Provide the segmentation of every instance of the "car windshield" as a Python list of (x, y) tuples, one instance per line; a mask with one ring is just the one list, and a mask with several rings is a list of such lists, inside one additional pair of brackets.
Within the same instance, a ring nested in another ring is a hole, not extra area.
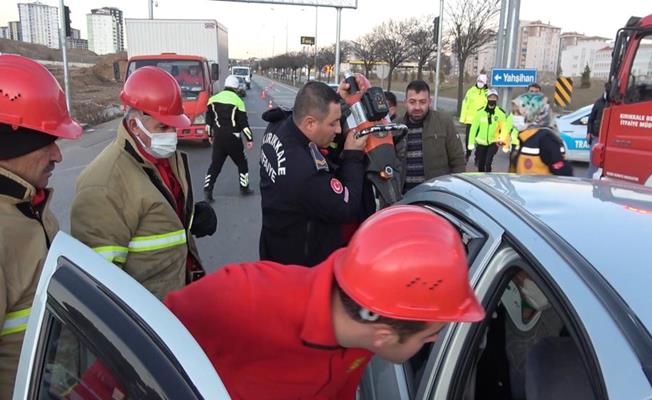
[(241, 76), (245, 76), (249, 75), (249, 72), (247, 68), (233, 68), (233, 72), (231, 72), (235, 75)]
[(205, 82), (200, 61), (182, 60), (137, 60), (130, 63), (128, 70), (128, 75), (139, 68), (146, 66), (154, 66), (163, 69), (172, 75), (177, 81), (182, 91), (183, 100), (194, 100), (198, 98), (199, 92), (205, 90)]

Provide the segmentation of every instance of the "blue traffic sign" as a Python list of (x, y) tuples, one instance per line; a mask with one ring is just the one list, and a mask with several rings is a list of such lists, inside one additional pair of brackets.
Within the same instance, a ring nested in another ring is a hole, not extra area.
[(526, 87), (531, 83), (535, 83), (537, 79), (537, 73), (536, 69), (499, 69), (497, 68), (492, 70), (491, 79), (491, 87)]

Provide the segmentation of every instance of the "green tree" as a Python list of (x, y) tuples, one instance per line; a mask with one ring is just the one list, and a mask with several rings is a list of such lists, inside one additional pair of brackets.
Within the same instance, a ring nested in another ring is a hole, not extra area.
[(591, 74), (591, 70), (587, 63), (581, 77), (581, 82), (580, 87), (583, 88), (590, 88), (591, 84), (591, 79), (590, 81)]

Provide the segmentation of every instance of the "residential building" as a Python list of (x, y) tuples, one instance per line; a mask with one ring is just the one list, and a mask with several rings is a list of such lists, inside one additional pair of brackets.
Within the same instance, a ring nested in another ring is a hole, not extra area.
[(80, 30), (73, 28), (71, 30), (71, 36), (66, 38), (67, 48), (88, 49), (88, 40), (84, 39), (81, 39)]
[(8, 39), (10, 38), (10, 34), (9, 27), (7, 26), (3, 27), (0, 27), (0, 38), (4, 39)]
[(594, 62), (594, 66), (592, 72), (591, 77), (595, 79), (608, 80), (612, 59), (613, 46), (603, 46), (602, 48), (597, 50), (595, 54)]
[(564, 76), (581, 76), (587, 65), (588, 65), (592, 72), (595, 68), (595, 60), (597, 51), (604, 48), (607, 44), (605, 40), (597, 39), (599, 40), (581, 40), (563, 50), (562, 50), (560, 63), (561, 71)]
[(465, 72), (471, 76), (477, 76), (482, 70), (489, 75), (495, 64), (497, 47), (497, 42), (495, 38), (481, 47), (476, 54), (468, 58), (465, 67)]
[(87, 14), (88, 40), (89, 49), (98, 54), (106, 54), (124, 51), (124, 24), (122, 11), (116, 8), (105, 7), (98, 9), (92, 9), (90, 14)]
[(46, 5), (38, 2), (32, 3), (18, 3), (22, 41), (30, 43), (41, 44), (51, 48), (60, 48), (59, 35), (58, 8)]
[(9, 31), (9, 39), (13, 40), (22, 41), (22, 38), (21, 25), (19, 21), (11, 21), (8, 23)]
[(533, 68), (540, 72), (545, 72), (556, 73), (558, 68), (559, 52), (561, 28), (557, 27), (538, 21), (521, 21), (518, 47), (517, 64), (519, 68)]

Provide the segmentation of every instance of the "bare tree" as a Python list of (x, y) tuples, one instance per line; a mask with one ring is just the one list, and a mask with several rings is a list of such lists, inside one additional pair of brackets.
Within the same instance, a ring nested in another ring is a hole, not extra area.
[(457, 58), (459, 71), (458, 78), (458, 102), (457, 111), (458, 116), (462, 105), (464, 74), (465, 66), (467, 59), (471, 56), (476, 54), (481, 47), (491, 41), (495, 33), (496, 17), (499, 11), (499, 6), (500, 0), (489, 0), (476, 2), (461, 0), (456, 5), (448, 7), (447, 13), (450, 26), (450, 35), (453, 52)]
[(357, 40), (352, 42), (352, 50), (362, 62), (365, 72), (365, 76), (369, 77), (372, 70), (374, 62), (378, 59), (378, 38), (372, 33), (367, 33)]
[(428, 16), (422, 19), (412, 18), (407, 23), (412, 26), (406, 37), (412, 51), (412, 58), (416, 61), (418, 66), (417, 75), (417, 79), (423, 79), (423, 67), (435, 58), (437, 47), (437, 43), (434, 34), (434, 25), (432, 16)]
[(378, 54), (380, 59), (388, 63), (389, 67), (389, 76), (387, 90), (391, 91), (391, 78), (395, 69), (401, 64), (410, 58), (411, 54), (410, 45), (407, 43), (406, 34), (411, 29), (407, 21), (396, 21), (390, 20), (378, 26), (372, 32), (378, 39)]

